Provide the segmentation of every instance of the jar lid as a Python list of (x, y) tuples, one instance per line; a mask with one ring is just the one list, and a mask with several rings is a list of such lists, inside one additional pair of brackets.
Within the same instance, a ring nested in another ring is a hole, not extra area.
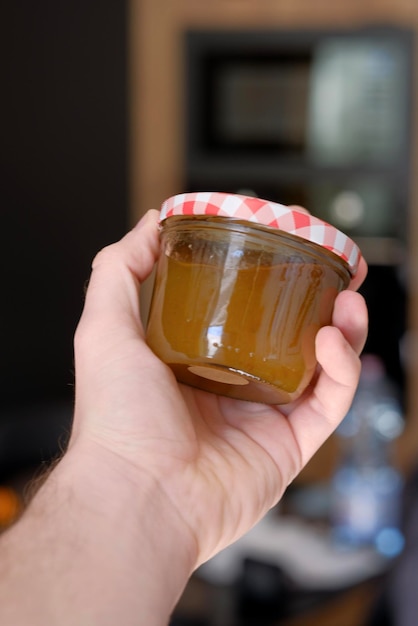
[(218, 192), (194, 192), (179, 194), (171, 197), (162, 204), (160, 215), (160, 221), (172, 216), (185, 215), (211, 215), (248, 221), (280, 230), (299, 237), (321, 246), (337, 255), (347, 262), (351, 275), (356, 274), (361, 256), (359, 248), (350, 238), (330, 224), (303, 211), (256, 197)]

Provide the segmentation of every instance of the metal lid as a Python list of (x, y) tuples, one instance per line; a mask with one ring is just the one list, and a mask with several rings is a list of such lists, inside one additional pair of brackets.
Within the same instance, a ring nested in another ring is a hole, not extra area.
[(357, 271), (361, 255), (359, 248), (350, 238), (330, 224), (319, 219), (304, 211), (255, 197), (217, 192), (195, 192), (175, 195), (166, 200), (162, 205), (160, 216), (160, 222), (172, 216), (187, 215), (211, 215), (248, 221), (280, 230), (317, 244), (334, 253), (347, 262), (350, 271), (353, 276)]

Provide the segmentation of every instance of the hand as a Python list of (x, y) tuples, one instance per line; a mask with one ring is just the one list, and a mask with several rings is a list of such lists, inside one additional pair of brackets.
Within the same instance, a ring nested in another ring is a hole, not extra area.
[[(119, 242), (101, 251), (95, 259), (84, 310), (75, 338), (76, 380), (76, 409), (70, 451), (87, 452), (89, 458), (104, 461), (108, 469), (118, 475), (118, 481), (128, 481), (140, 490), (144, 483), (151, 484), (168, 520), (176, 526), (176, 535), (192, 555), (192, 568), (197, 566), (247, 531), (278, 501), (287, 486), (336, 427), (348, 410), (357, 384), (360, 370), (359, 354), (363, 347), (367, 330), (367, 313), (363, 298), (352, 290), (342, 292), (335, 303), (333, 325), (319, 330), (316, 340), (318, 375), (303, 397), (293, 405), (278, 407), (248, 403), (214, 395), (178, 384), (171, 372), (146, 345), (139, 310), (139, 287), (150, 273), (159, 253), (157, 212), (151, 210), (133, 230)], [(366, 275), (366, 265), (363, 260), (351, 287), (357, 288)]]
[[(354, 394), (360, 371), (359, 355), (366, 337), (367, 315), (363, 298), (351, 290), (339, 294), (334, 309), (333, 326), (323, 328), (317, 333), (316, 350), (319, 365), (317, 376), (302, 398), (292, 406), (274, 407), (236, 401), (179, 385), (165, 365), (147, 348), (139, 312), (139, 289), (160, 254), (156, 212), (149, 212), (136, 228), (118, 243), (101, 251), (95, 260), (83, 314), (75, 337), (76, 393), (74, 425), (68, 450), (46, 480), (19, 521), (0, 538), (0, 623), (40, 626), (44, 624), (111, 626), (120, 622), (127, 626), (166, 626), (172, 610), (194, 568), (244, 533), (273, 506), (291, 481), (346, 414)], [(358, 285), (367, 273), (364, 261), (353, 286)]]

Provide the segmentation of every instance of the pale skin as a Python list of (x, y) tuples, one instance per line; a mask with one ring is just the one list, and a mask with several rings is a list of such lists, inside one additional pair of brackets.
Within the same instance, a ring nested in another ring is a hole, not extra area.
[(345, 415), (353, 397), (360, 371), (359, 356), (367, 334), (367, 312), (363, 298), (355, 290), (367, 274), (364, 261), (349, 289), (337, 296), (332, 325), (320, 330), (315, 341), (319, 374), (299, 402), (281, 407), (258, 405), (220, 397), (177, 384), (169, 369), (146, 347), (137, 298), (141, 283), (149, 275), (159, 253), (157, 212), (151, 210), (123, 240), (101, 251), (95, 259), (83, 313), (75, 337), (76, 394), (74, 424), (68, 449), (33, 499), (20, 520), (0, 538), (0, 624), (10, 626), (165, 626), (191, 574), (199, 565), (245, 533), (281, 498), (283, 492)]

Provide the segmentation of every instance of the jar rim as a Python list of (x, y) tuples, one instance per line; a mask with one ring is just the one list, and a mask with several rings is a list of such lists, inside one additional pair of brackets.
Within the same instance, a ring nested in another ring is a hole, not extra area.
[(160, 213), (160, 222), (172, 216), (213, 216), (237, 219), (279, 230), (319, 245), (337, 255), (347, 263), (349, 270), (352, 275), (356, 274), (361, 257), (360, 249), (348, 236), (330, 224), (302, 210), (252, 196), (220, 192), (204, 192), (200, 191), (174, 195), (163, 202)]

